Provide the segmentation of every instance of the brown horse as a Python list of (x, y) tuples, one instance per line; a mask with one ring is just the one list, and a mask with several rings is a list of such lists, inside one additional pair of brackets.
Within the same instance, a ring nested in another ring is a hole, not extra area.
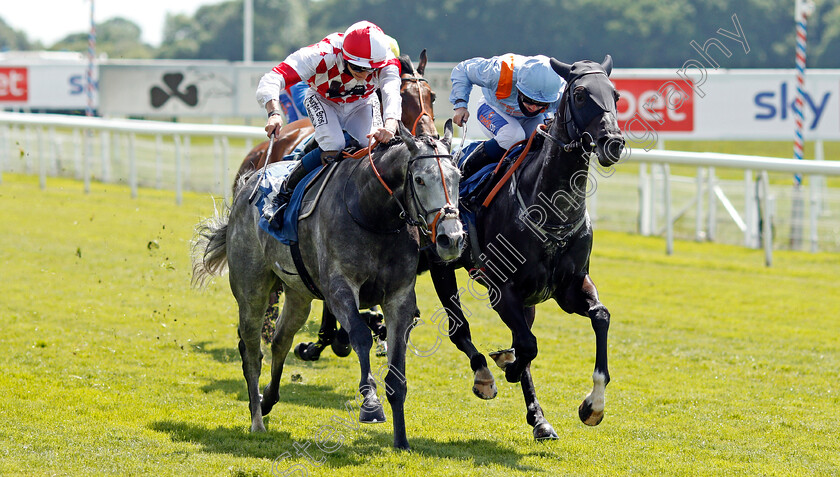
[[(416, 136), (424, 134), (439, 138), (434, 122), (433, 103), (435, 99), (435, 94), (423, 76), (427, 62), (427, 56), (425, 48), (420, 55), (420, 63), (416, 69), (406, 54), (399, 58), (401, 65), (401, 78), (402, 122), (410, 128), (412, 134)], [(300, 142), (315, 132), (309, 118), (301, 118), (282, 127), (279, 135), (275, 137), (269, 164), (280, 161), (285, 156), (291, 153)], [(247, 154), (236, 175), (233, 186), (234, 197), (236, 195), (237, 187), (243, 177), (252, 172), (261, 169), (265, 164), (267, 151), (269, 142), (266, 140), (256, 146)]]

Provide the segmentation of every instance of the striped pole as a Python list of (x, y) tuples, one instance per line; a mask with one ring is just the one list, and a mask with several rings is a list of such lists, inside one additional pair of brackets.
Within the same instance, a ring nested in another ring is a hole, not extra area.
[[(809, 14), (812, 13), (814, 6), (813, 2), (809, 0), (796, 0), (796, 54), (795, 58), (796, 68), (796, 95), (793, 109), (795, 120), (795, 130), (794, 153), (795, 160), (803, 160), (804, 139), (803, 135), (804, 113), (804, 86), (806, 63), (807, 21)], [(801, 185), (801, 174), (795, 174), (795, 185)]]
[[(795, 52), (796, 76), (796, 94), (793, 109), (795, 124), (794, 149), (794, 159), (803, 160), (804, 140), (803, 132), (804, 118), (804, 90), (806, 63), (807, 23), (808, 16), (814, 11), (814, 4), (812, 0), (795, 0), (796, 45)], [(802, 176), (797, 172), (794, 176), (794, 190), (792, 200), (792, 211), (790, 244), (792, 249), (800, 249), (802, 240), (803, 212), (804, 207), (801, 190)]]
[(93, 74), (95, 58), (96, 35), (94, 17), (94, 0), (90, 0), (90, 27), (88, 39), (88, 63), (86, 73), (86, 82), (85, 87), (87, 99), (86, 110), (86, 116), (94, 116), (94, 83)]

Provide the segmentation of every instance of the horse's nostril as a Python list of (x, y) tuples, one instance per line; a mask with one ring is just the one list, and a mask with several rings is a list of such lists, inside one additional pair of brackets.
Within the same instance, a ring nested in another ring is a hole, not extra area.
[(439, 234), (436, 239), (438, 246), (445, 248), (449, 248), (451, 242), (450, 238), (447, 235), (443, 234)]
[(624, 139), (621, 137), (611, 137), (609, 138), (602, 138), (601, 143), (601, 147), (608, 159), (614, 163), (619, 161), (623, 152), (624, 146)]

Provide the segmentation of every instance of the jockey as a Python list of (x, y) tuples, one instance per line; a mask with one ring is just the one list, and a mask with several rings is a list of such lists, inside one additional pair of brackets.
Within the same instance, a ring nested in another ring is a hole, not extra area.
[[(279, 99), (281, 108), (283, 112), (287, 124), (303, 118), (308, 118), (307, 112), (303, 104), (305, 92), (308, 87), (307, 83), (301, 81), (285, 88), (280, 94)], [(400, 50), (397, 41), (392, 37), (386, 35), (390, 48), (396, 58), (400, 57)], [(381, 101), (381, 90), (377, 90), (377, 96)]]
[(464, 166), (464, 177), (468, 177), (486, 165), (500, 160), (506, 150), (518, 142), (527, 139), (538, 126), (553, 116), (559, 104), (561, 93), (567, 83), (550, 67), (549, 58), (545, 56), (523, 56), (511, 53), (486, 59), (478, 57), (460, 62), (451, 73), (452, 90), (450, 100), (454, 107), (453, 121), (462, 127), (469, 117), (468, 106), (470, 93), (473, 85), (481, 86), (483, 94), (477, 109), (478, 119), (485, 134), (491, 138), (478, 146)]
[(299, 82), (293, 85), (288, 86), (281, 92), (278, 99), (287, 124), (309, 116), (303, 104), (307, 84), (303, 82)]
[[(257, 102), (267, 110), (268, 118), (265, 129), (268, 135), (278, 133), (283, 124), (279, 95), (286, 87), (302, 81), (308, 85), (303, 103), (315, 130), (315, 138), (319, 146), (302, 158), (301, 162), (290, 174), (280, 195), (288, 198), (299, 181), (320, 164), (333, 160), (345, 146), (344, 131), (364, 145), (370, 136), (382, 144), (393, 139), (401, 116), (400, 79), (399, 60), (394, 56), (390, 39), (378, 26), (365, 20), (352, 25), (343, 33), (332, 33), (318, 43), (297, 50), (261, 78), (256, 93)], [(377, 89), (382, 91), (382, 115), (379, 114), (379, 100), (374, 93)]]

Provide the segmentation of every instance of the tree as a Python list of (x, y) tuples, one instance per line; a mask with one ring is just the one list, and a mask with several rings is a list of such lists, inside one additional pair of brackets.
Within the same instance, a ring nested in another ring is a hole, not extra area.
[(0, 51), (19, 50), (25, 50), (40, 49), (41, 47), (40, 43), (31, 43), (27, 38), (25, 33), (14, 30), (0, 17)]
[[(146, 59), (154, 57), (154, 49), (141, 41), (141, 30), (139, 26), (129, 20), (120, 17), (116, 17), (96, 25), (96, 47), (97, 53), (105, 53), (108, 57), (121, 59), (128, 58)], [(76, 51), (86, 53), (88, 49), (88, 33), (74, 33), (66, 37), (50, 47), (51, 50)]]

